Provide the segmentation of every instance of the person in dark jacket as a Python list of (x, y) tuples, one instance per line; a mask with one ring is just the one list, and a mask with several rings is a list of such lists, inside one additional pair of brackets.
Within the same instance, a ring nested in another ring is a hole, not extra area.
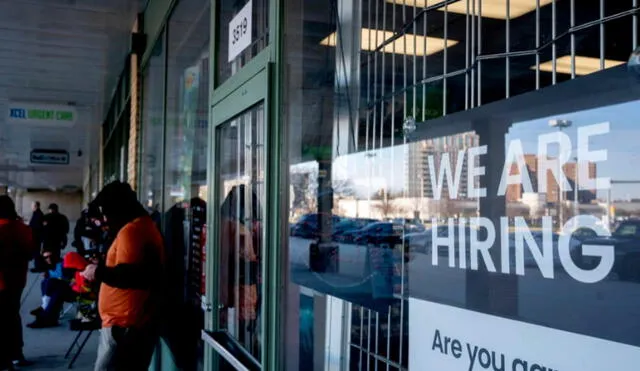
[(41, 258), (41, 250), (44, 230), (44, 214), (41, 209), (40, 201), (35, 201), (32, 205), (32, 210), (33, 212), (29, 224), (33, 237), (34, 247), (35, 245), (34, 254), (34, 269), (32, 270), (34, 273), (43, 271), (44, 263)]
[(32, 258), (35, 250), (31, 230), (19, 218), (16, 211), (14, 202), (7, 195), (1, 195), (0, 200), (0, 370), (12, 370), (14, 361), (18, 363), (26, 363), (23, 354), (22, 321), (20, 315), (20, 303), (23, 290), (26, 285), (29, 262)]
[(115, 182), (108, 185), (101, 191), (93, 202), (102, 213), (110, 231), (115, 237), (107, 253), (106, 261), (87, 266), (82, 274), (88, 281), (101, 282), (98, 303), (99, 311), (102, 322), (101, 338), (95, 367), (95, 371), (124, 370), (148, 370), (158, 338), (159, 322), (163, 306), (161, 302), (165, 293), (165, 257), (162, 237), (156, 225), (145, 209), (138, 201), (135, 193), (127, 183)]
[(42, 212), (40, 202), (36, 201), (32, 203), (32, 209), (33, 213), (30, 219), (29, 226), (31, 229), (33, 236), (33, 240), (36, 247), (41, 247), (43, 231), (44, 213)]
[(44, 227), (43, 250), (50, 251), (59, 254), (65, 248), (68, 241), (69, 226), (69, 222), (67, 217), (59, 212), (59, 208), (57, 204), (53, 203), (49, 207), (49, 212), (44, 219)]
[(75, 247), (78, 253), (83, 256), (93, 249), (94, 251), (94, 247), (101, 238), (101, 229), (92, 222), (88, 207), (81, 212), (81, 216), (76, 223), (73, 233), (73, 241), (72, 246)]

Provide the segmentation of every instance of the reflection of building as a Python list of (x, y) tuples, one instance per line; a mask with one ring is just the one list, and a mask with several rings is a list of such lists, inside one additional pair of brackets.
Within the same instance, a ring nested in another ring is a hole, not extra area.
[[(575, 189), (577, 172), (577, 163), (571, 162), (563, 165), (563, 172), (571, 187), (571, 191), (566, 191), (562, 199), (566, 201), (574, 201), (574, 196), (573, 189)], [(538, 165), (537, 156), (532, 154), (525, 154), (525, 160), (526, 166), (529, 173), (534, 193), (539, 193), (538, 178)], [(546, 194), (546, 202), (554, 203), (558, 202), (558, 194), (559, 188), (556, 180), (550, 170), (547, 177)], [(507, 187), (506, 198), (507, 202), (512, 202), (521, 201), (523, 198), (524, 188), (520, 185), (511, 185)], [(596, 199), (596, 189), (591, 190), (578, 190), (578, 202), (582, 204), (586, 204), (590, 203)], [(592, 179), (596, 177), (596, 163), (589, 163), (589, 177)], [(509, 174), (517, 174), (517, 166), (513, 164)]]
[[(448, 153), (453, 176), (458, 160), (459, 151), (463, 151), (467, 157), (466, 149), (479, 146), (479, 136), (472, 132), (468, 132), (450, 136), (435, 138), (409, 144), (407, 152), (405, 180), (407, 189), (408, 197), (420, 197), (433, 198), (435, 185), (430, 175), (428, 157), (433, 155), (435, 167), (435, 173), (439, 178), (440, 165), (443, 154)], [(459, 199), (471, 198), (467, 193), (467, 184), (468, 168), (466, 158), (459, 181), (458, 194)], [(449, 198), (448, 191), (448, 185), (444, 181), (442, 194), (442, 198), (446, 199)]]

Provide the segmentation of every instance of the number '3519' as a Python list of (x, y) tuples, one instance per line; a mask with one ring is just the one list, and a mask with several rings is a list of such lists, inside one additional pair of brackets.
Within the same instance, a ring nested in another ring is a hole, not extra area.
[(243, 36), (247, 33), (248, 25), (248, 21), (246, 17), (245, 16), (232, 31), (233, 35), (232, 40), (232, 44), (235, 45), (240, 39)]

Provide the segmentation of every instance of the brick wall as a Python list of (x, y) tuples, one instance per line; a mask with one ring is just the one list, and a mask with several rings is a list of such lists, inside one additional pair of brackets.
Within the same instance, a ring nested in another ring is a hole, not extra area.
[(136, 185), (138, 165), (138, 150), (139, 116), (139, 102), (140, 90), (138, 64), (139, 55), (132, 54), (130, 59), (131, 67), (131, 101), (130, 124), (128, 151), (127, 179), (130, 185), (136, 190), (137, 183)]
[[(130, 122), (130, 127), (128, 147), (127, 180), (130, 185), (135, 189), (137, 188), (137, 177), (138, 167), (139, 147), (138, 149), (140, 124), (139, 120), (140, 114), (140, 93), (141, 89), (139, 73), (139, 55), (132, 53), (130, 59), (130, 66), (131, 70), (130, 79), (131, 103)], [(136, 21), (133, 28), (133, 33), (138, 32), (139, 28), (139, 21)]]

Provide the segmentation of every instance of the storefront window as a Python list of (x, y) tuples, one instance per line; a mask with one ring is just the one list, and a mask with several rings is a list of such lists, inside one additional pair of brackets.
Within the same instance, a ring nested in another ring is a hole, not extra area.
[(200, 299), (205, 292), (204, 269), (206, 218), (207, 149), (208, 129), (210, 5), (209, 0), (186, 0), (179, 3), (172, 14), (168, 24), (167, 116), (166, 125), (164, 206), (163, 223), (166, 248), (170, 255), (169, 269), (172, 300), (172, 316), (181, 320), (172, 323), (171, 330), (167, 340), (176, 357), (177, 367), (186, 370), (197, 370), (203, 368), (204, 345), (199, 334), (204, 327), (204, 314)]
[(287, 137), (289, 214), (286, 219), (289, 269), (287, 317), (300, 319), (287, 322), (287, 370), (426, 370), (455, 371), (465, 369), (524, 370), (633, 370), (640, 356), (640, 315), (636, 312), (640, 259), (635, 252), (640, 178), (633, 165), (640, 153), (634, 144), (640, 112), (640, 78), (624, 66), (636, 44), (638, 31), (630, 2), (575, 2), (554, 1), (452, 2), (373, 0), (358, 2), (337, 0), (324, 3), (290, 0), (285, 3), (285, 116)]
[(164, 135), (163, 131), (164, 121), (164, 94), (165, 52), (164, 32), (159, 38), (154, 47), (150, 58), (143, 72), (142, 92), (142, 115), (141, 126), (142, 130), (140, 162), (140, 199), (159, 224), (163, 192), (162, 187), (162, 161), (164, 142)]
[(218, 56), (217, 85), (223, 84), (231, 76), (235, 74), (268, 45), (268, 38), (269, 0), (223, 0), (219, 2), (218, 45)]

